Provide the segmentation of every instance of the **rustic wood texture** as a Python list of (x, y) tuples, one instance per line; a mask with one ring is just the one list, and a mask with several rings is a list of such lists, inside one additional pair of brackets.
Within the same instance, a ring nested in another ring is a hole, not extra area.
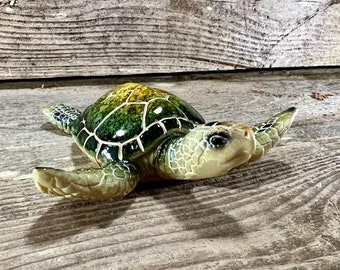
[[(0, 269), (237, 269), (340, 269), (340, 110), (340, 69), (329, 72), (322, 70), (304, 73), (290, 72), (217, 74), (158, 77), (128, 77), (109, 79), (0, 83), (1, 116), (0, 121)], [(45, 106), (64, 103), (83, 109), (116, 84), (132, 80), (168, 90), (188, 100), (209, 120), (224, 119), (253, 124), (291, 106), (299, 107), (299, 112), (291, 129), (279, 145), (260, 161), (239, 169), (219, 178), (188, 182), (178, 181), (160, 184), (145, 184), (123, 199), (92, 202), (72, 201), (38, 193), (31, 178), (31, 171), (36, 166), (51, 166), (69, 169), (93, 166), (74, 144), (71, 138), (58, 131), (44, 119), (40, 109)], [(324, 100), (318, 100), (312, 97), (312, 91), (333, 94)]]
[(316, 0), (288, 1), (284, 0), (234, 1), (175, 0), (163, 1), (137, 1), (133, 0), (121, 1), (83, 1), (79, 0), (65, 1), (47, 1), (12, 0), (0, 2), (0, 79), (36, 78), (125, 74), (162, 73), (188, 71), (223, 70), (241, 68), (286, 67), (340, 65), (340, 6), (338, 0)]

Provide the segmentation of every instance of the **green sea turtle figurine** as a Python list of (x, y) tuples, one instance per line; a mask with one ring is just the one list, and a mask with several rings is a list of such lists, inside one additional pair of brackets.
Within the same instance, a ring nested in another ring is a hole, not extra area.
[(123, 196), (131, 192), (140, 181), (155, 178), (160, 180), (171, 179), (193, 180), (219, 176), (223, 175), (231, 169), (259, 159), (272, 147), (290, 127), (297, 109), (291, 108), (274, 116), (268, 120), (253, 127), (235, 123), (218, 121), (206, 123), (201, 115), (190, 105), (178, 97), (165, 91), (134, 83), (127, 83), (108, 92), (82, 113), (75, 109), (64, 105), (44, 109), (44, 113), (50, 121), (63, 131), (72, 135), (76, 143), (100, 168), (79, 169), (72, 171), (41, 167), (35, 168), (33, 172), (33, 178), (38, 189), (42, 192), (60, 196), (84, 199), (97, 199), (109, 197)]

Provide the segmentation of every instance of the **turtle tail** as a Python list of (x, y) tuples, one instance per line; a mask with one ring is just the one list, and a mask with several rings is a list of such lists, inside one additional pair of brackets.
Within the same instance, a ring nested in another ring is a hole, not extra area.
[(61, 104), (55, 107), (48, 107), (43, 109), (43, 112), (50, 122), (55, 125), (60, 129), (65, 132), (69, 134), (72, 134), (72, 130), (74, 126), (75, 121), (77, 120), (81, 112), (69, 106), (63, 105), (65, 104)]
[(293, 121), (297, 111), (296, 107), (292, 107), (272, 117), (266, 121), (258, 124), (252, 127), (255, 134), (256, 143), (256, 147), (254, 152), (249, 161), (250, 162), (255, 161), (262, 157), (263, 155), (267, 153), (270, 148), (274, 147), (281, 137), (287, 132), (291, 125)]

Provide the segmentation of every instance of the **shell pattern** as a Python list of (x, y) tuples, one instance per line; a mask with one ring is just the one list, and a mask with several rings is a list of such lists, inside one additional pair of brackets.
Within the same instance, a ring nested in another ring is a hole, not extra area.
[(93, 156), (100, 165), (119, 160), (132, 159), (146, 152), (151, 148), (155, 146), (167, 136), (179, 136), (188, 133), (195, 125), (204, 123), (204, 119), (192, 106), (173, 95), (162, 90), (148, 88), (142, 86), (126, 91), (129, 85), (126, 86), (114, 92), (110, 92), (105, 95), (94, 104), (89, 107), (79, 119), (74, 133), (77, 143), (88, 155)]

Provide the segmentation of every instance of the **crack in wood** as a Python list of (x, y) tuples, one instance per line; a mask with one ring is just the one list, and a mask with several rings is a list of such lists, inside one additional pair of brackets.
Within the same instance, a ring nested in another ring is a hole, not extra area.
[[(269, 56), (274, 49), (276, 47), (284, 40), (294, 32), (298, 30), (308, 22), (309, 22), (318, 15), (322, 13), (326, 10), (331, 6), (340, 2), (339, 0), (330, 0), (321, 8), (317, 8), (315, 12), (310, 15), (305, 16), (301, 21), (298, 21), (296, 25), (287, 31), (283, 34), (279, 36), (280, 38), (271, 48), (267, 53), (267, 60)], [(278, 59), (274, 59), (270, 64), (269, 62), (269, 67), (272, 67), (275, 63), (277, 60)]]

